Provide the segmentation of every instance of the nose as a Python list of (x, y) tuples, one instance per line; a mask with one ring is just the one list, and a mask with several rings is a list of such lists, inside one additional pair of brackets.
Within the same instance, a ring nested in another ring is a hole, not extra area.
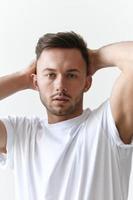
[(57, 77), (55, 83), (55, 87), (57, 92), (67, 92), (67, 86), (65, 80), (65, 78), (61, 75)]

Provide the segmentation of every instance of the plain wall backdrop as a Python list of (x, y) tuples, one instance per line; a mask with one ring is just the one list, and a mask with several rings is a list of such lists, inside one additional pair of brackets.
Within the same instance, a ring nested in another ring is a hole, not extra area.
[[(86, 41), (89, 48), (98, 48), (109, 43), (128, 40), (133, 40), (133, 11), (132, 13), (133, 4), (132, 0), (99, 0), (54, 0), (22, 0), (24, 1), (16, 0), (5, 0), (0, 2), (0, 76), (20, 70), (27, 66), (35, 56), (35, 47), (39, 37), (48, 32), (68, 31), (72, 30), (82, 35)], [(5, 99), (0, 102), (0, 116), (9, 115), (25, 115), (30, 116), (35, 115), (42, 116), (46, 115), (45, 110), (41, 104), (39, 98), (38, 93), (30, 90), (26, 90), (17, 93)], [(93, 85), (89, 92), (85, 95), (84, 104), (84, 108), (89, 107), (92, 109), (99, 105), (110, 96), (111, 90), (114, 83), (120, 72), (117, 68), (111, 68), (107, 69), (101, 70), (93, 76)], [(9, 169), (5, 170), (0, 170), (0, 199), (5, 200), (14, 200), (15, 189), (14, 188), (14, 179), (13, 172)], [(128, 200), (133, 200), (133, 176), (131, 172), (129, 196)]]

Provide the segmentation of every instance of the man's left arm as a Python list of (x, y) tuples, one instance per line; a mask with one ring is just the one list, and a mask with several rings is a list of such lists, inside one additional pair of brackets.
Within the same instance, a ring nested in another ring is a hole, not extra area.
[[(118, 67), (121, 71), (121, 73), (113, 87), (113, 89), (110, 97), (110, 101), (112, 113), (115, 123), (120, 135), (120, 137), (125, 144), (129, 144), (131, 142), (133, 135), (133, 42), (118, 42), (120, 43), (116, 43), (109, 45), (105, 46), (95, 51), (94, 52), (91, 60), (92, 62), (93, 69), (92, 73), (93, 73), (99, 69), (106, 67), (113, 66), (114, 66)], [(95, 70), (94, 68), (95, 65)]]

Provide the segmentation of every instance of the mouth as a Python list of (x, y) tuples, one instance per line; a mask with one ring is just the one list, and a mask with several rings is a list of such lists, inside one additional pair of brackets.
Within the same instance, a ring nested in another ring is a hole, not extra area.
[(69, 96), (62, 94), (61, 96), (60, 94), (56, 96), (51, 100), (57, 103), (68, 103), (66, 102), (70, 101), (70, 97), (67, 97)]
[(70, 100), (70, 96), (69, 95), (62, 92), (63, 93), (59, 92), (61, 93), (57, 93), (51, 96), (53, 101), (69, 101)]
[(61, 97), (57, 97), (52, 100), (54, 101), (65, 102), (69, 101), (69, 98), (65, 96)]

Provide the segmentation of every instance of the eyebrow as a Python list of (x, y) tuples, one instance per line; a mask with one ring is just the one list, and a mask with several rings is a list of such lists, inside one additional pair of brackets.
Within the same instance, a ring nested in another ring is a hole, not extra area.
[[(80, 73), (81, 72), (77, 69), (73, 68), (72, 69), (68, 69), (67, 72), (76, 72)], [(56, 69), (50, 68), (45, 68), (43, 71), (43, 72), (48, 71), (56, 71)]]
[(44, 71), (42, 72), (49, 71), (57, 71), (55, 69), (51, 68), (46, 68), (42, 70)]

